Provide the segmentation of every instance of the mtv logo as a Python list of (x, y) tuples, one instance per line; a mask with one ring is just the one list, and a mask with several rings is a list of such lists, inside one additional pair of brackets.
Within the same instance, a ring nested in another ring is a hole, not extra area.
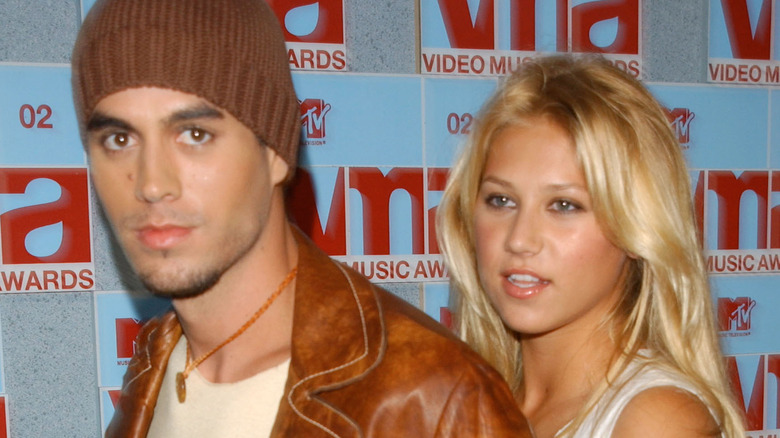
[(675, 133), (679, 143), (684, 146), (690, 144), (690, 125), (696, 114), (692, 112), (687, 108), (674, 108), (672, 109), (666, 109), (668, 119)]
[(569, 0), (550, 0), (546, 1), (526, 0), (501, 1), (493, 0), (440, 0), (421, 3), (422, 44), (424, 48), (435, 47), (459, 49), (595, 52), (614, 54), (639, 55), (640, 18), (641, 0), (591, 0), (586, 2)]
[[(121, 397), (121, 389), (115, 388), (101, 387), (100, 390), (101, 418), (101, 422), (103, 434), (105, 434), (107, 427), (115, 412)], [(0, 438), (4, 438), (1, 435)]]
[(320, 99), (307, 99), (303, 101), (299, 101), (301, 110), (301, 121), (302, 125), (305, 129), (305, 134), (307, 139), (322, 139), (326, 136), (325, 121), (325, 117), (331, 109), (331, 105)]
[[(425, 202), (429, 192), (443, 191), (448, 175), (448, 168), (421, 168), (399, 167), (387, 170), (376, 167), (345, 167), (337, 169), (328, 185), (315, 185), (315, 174), (326, 171), (319, 169), (299, 169), (289, 191), (289, 213), (294, 220), (317, 244), (331, 256), (342, 256), (347, 254), (347, 248), (354, 243), (352, 255), (391, 255), (391, 241), (405, 248), (406, 254), (426, 254), (426, 241), (429, 255), (440, 253), (436, 244), (435, 216), (437, 207)], [(404, 191), (408, 196), (408, 203), (391, 204), (392, 195)], [(391, 215), (399, 212), (409, 218), (409, 222), (396, 221), (395, 230), (391, 225)], [(351, 190), (361, 197), (347, 206), (347, 195)], [(327, 207), (320, 203), (318, 192), (327, 200)], [(347, 222), (353, 224), (350, 235), (346, 231)], [(427, 177), (427, 193), (424, 181)]]
[(132, 318), (116, 318), (115, 322), (116, 334), (117, 358), (120, 359), (124, 359), (131, 358), (135, 351), (135, 340), (142, 326), (142, 322)]
[(109, 390), (108, 393), (109, 396), (113, 407), (115, 408), (118, 402), (121, 395), (121, 390)]
[[(780, 190), (780, 171), (739, 170), (707, 170), (706, 174), (707, 186), (706, 190), (697, 188), (695, 200), (697, 206), (703, 206), (704, 197), (712, 195), (710, 203), (716, 207), (705, 219), (711, 234), (707, 240), (710, 249), (724, 250), (780, 248), (780, 233), (770, 232), (770, 223), (775, 231), (780, 229), (780, 206), (774, 206), (771, 202)], [(749, 203), (748, 199), (754, 196), (757, 202)]]
[(344, 9), (343, 0), (266, 0), (273, 10), (281, 25), (287, 42), (295, 42), (329, 44), (344, 44), (344, 26), (343, 19)]
[(749, 297), (739, 297), (737, 298), (719, 298), (717, 306), (718, 308), (718, 322), (720, 331), (749, 331), (751, 328), (751, 313), (757, 302)]
[[(742, 355), (725, 357), (727, 374), (731, 384), (737, 405), (744, 415), (747, 432), (762, 431), (772, 432), (780, 427), (780, 392), (778, 392), (778, 381), (780, 381), (780, 354), (762, 354), (758, 355)], [(750, 434), (746, 436), (765, 437), (775, 437), (778, 435), (772, 433), (764, 434)]]
[(711, 56), (722, 58), (727, 58), (761, 60), (770, 60), (772, 56), (771, 52), (773, 29), (773, 6), (774, 0), (719, 0), (711, 1), (710, 34), (711, 46)]
[(87, 172), (86, 168), (0, 168), (0, 243), (2, 247), (2, 263), (6, 265), (54, 263), (91, 263), (91, 234)]
[(441, 309), (440, 307), (440, 317), (439, 321), (446, 327), (451, 329), (453, 328), (452, 321), (452, 314), (450, 310), (446, 307), (442, 307)]
[(780, 66), (776, 49), (778, 38), (776, 27), (776, 0), (710, 0), (708, 80), (712, 82), (754, 84), (780, 84)]
[(0, 438), (6, 438), (10, 436), (9, 431), (8, 425), (7, 410), (7, 403), (6, 396), (0, 396)]

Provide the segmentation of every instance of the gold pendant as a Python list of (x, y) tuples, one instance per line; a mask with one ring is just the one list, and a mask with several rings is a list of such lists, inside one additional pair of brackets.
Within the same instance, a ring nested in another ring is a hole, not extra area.
[(179, 402), (182, 403), (186, 400), (186, 387), (185, 378), (181, 372), (176, 373), (176, 390)]

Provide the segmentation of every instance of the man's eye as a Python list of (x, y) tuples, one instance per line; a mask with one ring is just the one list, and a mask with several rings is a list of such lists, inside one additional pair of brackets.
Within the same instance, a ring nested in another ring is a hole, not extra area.
[(103, 142), (104, 147), (109, 150), (115, 150), (113, 151), (124, 149), (135, 144), (132, 138), (129, 133), (123, 132), (108, 135)]
[(178, 139), (182, 143), (190, 145), (198, 145), (203, 144), (212, 139), (212, 135), (206, 131), (200, 128), (190, 128), (183, 131), (180, 135)]

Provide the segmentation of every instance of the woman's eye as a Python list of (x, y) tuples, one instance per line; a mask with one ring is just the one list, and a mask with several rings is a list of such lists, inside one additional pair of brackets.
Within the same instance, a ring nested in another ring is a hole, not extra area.
[(498, 208), (510, 207), (514, 206), (514, 202), (506, 195), (489, 195), (486, 199), (487, 205)]
[(200, 128), (190, 128), (183, 131), (180, 135), (178, 139), (180, 142), (191, 145), (199, 145), (208, 142), (212, 138), (211, 134), (204, 130)]
[(106, 136), (102, 143), (106, 149), (115, 151), (127, 148), (135, 143), (134, 142), (130, 134), (123, 132), (115, 133)]
[(552, 205), (552, 209), (559, 212), (572, 212), (582, 209), (579, 205), (569, 200), (563, 199), (554, 201)]

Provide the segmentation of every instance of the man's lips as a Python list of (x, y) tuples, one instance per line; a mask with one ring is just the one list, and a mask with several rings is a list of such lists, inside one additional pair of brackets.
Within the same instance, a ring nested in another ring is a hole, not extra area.
[(516, 298), (529, 298), (536, 295), (549, 285), (550, 281), (537, 276), (535, 274), (527, 272), (508, 272), (503, 274), (504, 289), (507, 294)]
[(192, 230), (192, 228), (174, 225), (166, 225), (162, 226), (146, 226), (137, 230), (137, 235), (142, 244), (151, 249), (158, 250), (170, 249), (188, 237)]

